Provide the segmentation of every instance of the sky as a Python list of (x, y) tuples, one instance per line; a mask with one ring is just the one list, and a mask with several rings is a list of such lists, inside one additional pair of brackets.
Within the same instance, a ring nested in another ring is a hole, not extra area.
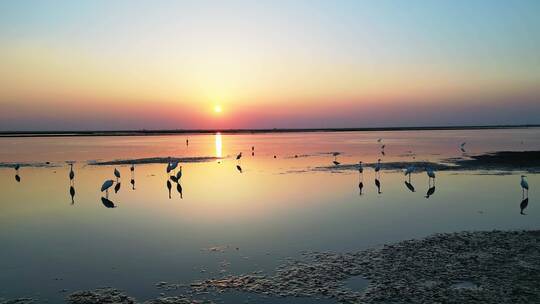
[(29, 130), (182, 129), (372, 127), (405, 126), (512, 124), (538, 124), (540, 120), (540, 1), (456, 0), (301, 1), (124, 1), (118, 0), (70, 1), (22, 1), (0, 1), (0, 131)]

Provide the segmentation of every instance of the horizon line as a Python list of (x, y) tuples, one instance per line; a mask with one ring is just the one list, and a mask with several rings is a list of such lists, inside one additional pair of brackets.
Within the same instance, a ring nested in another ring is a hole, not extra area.
[(0, 131), (0, 138), (17, 137), (59, 137), (82, 136), (142, 136), (165, 135), (196, 134), (212, 134), (216, 133), (229, 134), (277, 133), (312, 132), (354, 132), (362, 131), (366, 132), (389, 131), (418, 131), (441, 130), (478, 130), (501, 129), (535, 128), (540, 127), (540, 124), (506, 124), (504, 125), (474, 125), (452, 126), (434, 126), (388, 127), (363, 127), (341, 128), (284, 128), (222, 129), (148, 129), (126, 130), (80, 130), (76, 131), (62, 130), (34, 131)]

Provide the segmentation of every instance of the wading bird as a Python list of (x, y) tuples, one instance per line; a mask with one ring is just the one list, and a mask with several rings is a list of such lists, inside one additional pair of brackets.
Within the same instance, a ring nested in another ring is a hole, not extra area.
[(108, 190), (114, 183), (114, 181), (112, 180), (106, 180), (103, 184), (101, 188), (101, 192), (105, 191), (106, 192), (106, 196), (108, 199)]
[(375, 170), (376, 174), (377, 173), (381, 170), (381, 159), (378, 159), (377, 163), (374, 170)]
[(69, 173), (70, 183), (73, 183), (75, 175), (74, 171), (73, 170), (73, 164), (70, 163), (69, 166), (70, 164), (70, 171)]
[(426, 170), (426, 174), (427, 174), (429, 178), (434, 180), (435, 178), (435, 174), (434, 170), (430, 167), (427, 167)]
[(122, 176), (121, 175), (118, 169), (116, 167), (114, 170), (114, 174), (117, 180), (118, 183), (118, 179)]
[(529, 187), (528, 183), (526, 179), (526, 176), (522, 175), (521, 176), (521, 180), (520, 184), (522, 189), (522, 195), (525, 195), (525, 190), (528, 198), (528, 193)]
[(130, 171), (133, 172), (134, 172), (135, 168), (134, 164), (132, 164), (130, 168)]

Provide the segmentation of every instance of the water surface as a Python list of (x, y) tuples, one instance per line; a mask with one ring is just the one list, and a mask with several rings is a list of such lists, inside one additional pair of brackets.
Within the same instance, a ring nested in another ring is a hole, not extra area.
[[(288, 257), (300, 257), (304, 250), (352, 251), (400, 240), (425, 236), (438, 232), (503, 229), (538, 229), (540, 225), (540, 210), (537, 206), (539, 175), (528, 174), (530, 189), (528, 207), (520, 215), (521, 191), (518, 172), (502, 175), (471, 171), (459, 172), (437, 172), (434, 193), (427, 198), (426, 193), (431, 186), (425, 173), (414, 174), (411, 179), (415, 192), (407, 188), (402, 172), (385, 171), (380, 174), (381, 193), (376, 192), (374, 171), (367, 168), (361, 176), (357, 171), (317, 170), (312, 168), (332, 165), (332, 152), (339, 152), (338, 161), (344, 164), (381, 161), (438, 161), (450, 158), (504, 150), (515, 151), (540, 150), (540, 129), (515, 129), (510, 130), (301, 133), (238, 135), (188, 135), (166, 136), (13, 138), (0, 138), (0, 162), (15, 163), (51, 162), (55, 167), (23, 167), (19, 170), (20, 182), (16, 181), (14, 168), (0, 168), (1, 201), (0, 206), (0, 298), (31, 297), (57, 303), (72, 291), (107, 286), (116, 287), (141, 300), (157, 297), (162, 291), (155, 288), (157, 282), (189, 283), (194, 280), (255, 271), (270, 272)], [(173, 182), (169, 199), (165, 164), (136, 165), (132, 184), (129, 166), (94, 166), (87, 163), (98, 160), (158, 157), (187, 157), (212, 156), (224, 159), (199, 163), (182, 163), (181, 195)], [(108, 198), (116, 208), (107, 208), (102, 201), (101, 185), (105, 179), (114, 179), (113, 168), (118, 168), (122, 175), (118, 194), (111, 189)], [(257, 302), (258, 295), (235, 294), (218, 296), (224, 303), (235, 303), (239, 299)], [(75, 162), (74, 198), (72, 204), (66, 160)], [(282, 303), (309, 303), (309, 299), (284, 299)], [(234, 160), (239, 151), (244, 153), (241, 161)], [(358, 184), (361, 180), (364, 186), (360, 196)], [(466, 142), (465, 152), (460, 150), (461, 142)]]

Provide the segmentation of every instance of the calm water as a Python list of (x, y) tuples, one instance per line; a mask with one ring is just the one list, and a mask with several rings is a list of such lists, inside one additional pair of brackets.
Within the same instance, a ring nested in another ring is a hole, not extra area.
[[(384, 161), (440, 160), (463, 156), (458, 146), (465, 141), (467, 155), (502, 150), (540, 150), (540, 128), (510, 130), (322, 133), (304, 133), (249, 135), (211, 135), (124, 137), (0, 138), (0, 162), (51, 162), (62, 166), (50, 168), (21, 167), (19, 174), (22, 181), (16, 182), (13, 168), (0, 168), (1, 201), (0, 212), (0, 299), (27, 296), (59, 303), (69, 292), (103, 286), (116, 287), (141, 300), (157, 297), (161, 291), (153, 286), (157, 282), (189, 283), (193, 280), (262, 270), (269, 273), (287, 257), (299, 257), (304, 250), (357, 250), (389, 242), (425, 236), (437, 232), (502, 229), (540, 229), (540, 209), (535, 198), (539, 196), (540, 175), (528, 174), (530, 189), (527, 215), (520, 215), (521, 189), (519, 185), (519, 171), (511, 175), (486, 175), (479, 172), (437, 172), (435, 193), (427, 199), (428, 179), (425, 173), (413, 174), (412, 180), (416, 193), (405, 188), (403, 173), (383, 171), (380, 178), (382, 193), (378, 195), (371, 168), (363, 173), (364, 193), (359, 195), (358, 184), (361, 177), (356, 171), (324, 171), (311, 169), (332, 164), (332, 152), (342, 153), (337, 159), (342, 163), (373, 162), (380, 158)], [(201, 163), (183, 163), (182, 198), (173, 183), (170, 200), (164, 164), (137, 165), (134, 173), (135, 189), (131, 187), (129, 166), (92, 166), (87, 161), (141, 158), (157, 156), (218, 156), (226, 159)], [(121, 187), (118, 193), (110, 192), (109, 198), (117, 208), (107, 208), (102, 204), (100, 188), (104, 180), (113, 178), (113, 167), (122, 171)], [(66, 161), (75, 161), (75, 197), (72, 205)], [(249, 296), (240, 293), (233, 296), (220, 296), (227, 304)], [(233, 158), (240, 150), (245, 155), (239, 163)], [(379, 151), (382, 144), (386, 145), (384, 157)], [(309, 303), (304, 299), (294, 299), (294, 303)], [(251, 146), (255, 146), (255, 156), (251, 155)]]

